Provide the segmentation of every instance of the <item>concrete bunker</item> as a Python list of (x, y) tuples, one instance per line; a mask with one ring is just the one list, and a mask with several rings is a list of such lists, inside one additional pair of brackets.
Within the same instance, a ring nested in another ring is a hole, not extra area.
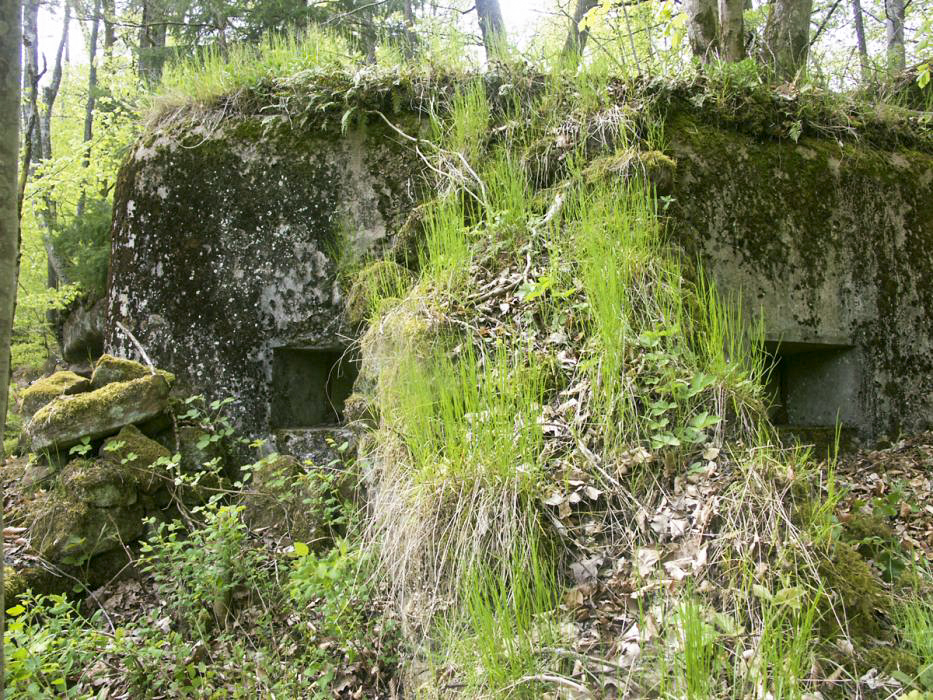
[(273, 347), (273, 367), (272, 390), (270, 394), (270, 427), (274, 430), (287, 430), (315, 428), (338, 425), (343, 419), (344, 403), (351, 393), (357, 374), (357, 366), (344, 347)]
[(821, 342), (765, 341), (766, 361), (769, 367), (768, 388), (770, 403), (770, 418), (777, 427), (793, 431), (818, 428), (834, 428), (838, 423), (843, 430), (862, 430), (866, 422), (866, 412), (861, 402), (859, 384), (864, 372), (861, 351), (847, 342)]

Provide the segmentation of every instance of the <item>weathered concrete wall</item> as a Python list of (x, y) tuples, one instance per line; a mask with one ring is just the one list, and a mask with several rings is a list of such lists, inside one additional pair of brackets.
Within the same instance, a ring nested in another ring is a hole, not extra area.
[[(266, 133), (259, 118), (218, 117), (219, 127), (172, 125), (155, 130), (140, 142), (122, 170), (116, 198), (106, 350), (123, 356), (139, 356), (115, 323), (122, 322), (138, 336), (157, 364), (173, 369), (185, 390), (217, 398), (235, 396), (234, 417), (250, 434), (268, 434), (296, 411), (274, 397), (290, 384), (276, 360), (294, 355), (275, 348), (316, 349), (329, 356), (353, 335), (343, 316), (343, 293), (336, 281), (334, 251), (342, 247), (379, 254), (416, 200), (421, 168), (415, 155), (381, 121), (347, 135), (280, 122)], [(782, 401), (775, 419), (797, 426), (828, 426), (838, 419), (865, 437), (923, 428), (933, 421), (933, 153), (876, 148), (856, 140), (802, 139), (797, 143), (718, 128), (674, 109), (666, 124), (667, 153), (677, 159), (668, 213), (674, 238), (702, 259), (724, 289), (740, 292), (750, 317), (761, 312), (779, 365), (773, 384)], [(299, 417), (294, 427), (307, 429), (308, 417)], [(324, 377), (327, 367), (303, 373)]]
[(106, 344), (108, 351), (121, 356), (140, 357), (117, 323), (123, 323), (137, 336), (156, 364), (174, 368), (183, 391), (215, 398), (236, 397), (231, 415), (251, 435), (270, 432), (270, 390), (273, 384), (273, 348), (280, 347), (340, 348), (352, 335), (342, 316), (342, 291), (336, 281), (337, 257), (379, 252), (412, 204), (418, 180), (416, 156), (382, 125), (341, 133), (282, 125), (264, 130), (258, 117), (217, 119), (221, 127), (167, 125), (155, 130), (138, 143), (122, 169), (116, 195)]
[(933, 154), (907, 150), (879, 150), (853, 140), (842, 145), (830, 139), (768, 140), (700, 124), (680, 115), (668, 123), (669, 152), (677, 160), (671, 216), (673, 234), (693, 254), (698, 254), (724, 289), (740, 292), (747, 312), (763, 313), (768, 339), (784, 343), (789, 419), (790, 423), (826, 425), (838, 411), (842, 422), (871, 437), (933, 425)]

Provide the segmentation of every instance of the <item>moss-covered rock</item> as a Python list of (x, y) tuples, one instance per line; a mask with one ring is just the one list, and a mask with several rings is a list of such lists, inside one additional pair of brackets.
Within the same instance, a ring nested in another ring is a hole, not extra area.
[[(101, 356), (95, 366), (91, 379), (91, 385), (93, 389), (98, 389), (110, 384), (118, 382), (125, 382), (149, 376), (153, 373), (145, 366), (137, 362), (106, 354)], [(174, 375), (163, 370), (157, 370), (171, 385), (174, 381)]]
[(327, 491), (324, 481), (309, 473), (296, 458), (289, 456), (272, 455), (257, 463), (249, 490), (244, 497), (244, 517), (251, 528), (263, 531), (274, 536), (307, 543), (319, 542), (326, 538), (326, 515), (324, 511), (324, 501)]
[(136, 426), (130, 425), (125, 427), (115, 436), (106, 440), (101, 447), (99, 454), (102, 459), (121, 466), (125, 470), (132, 473), (141, 490), (146, 493), (152, 493), (167, 482), (168, 476), (164, 467), (153, 467), (158, 460), (171, 457), (171, 453), (167, 448), (143, 434)]
[(33, 451), (66, 449), (85, 438), (93, 440), (113, 434), (126, 425), (142, 423), (158, 416), (166, 410), (171, 383), (162, 375), (149, 375), (132, 381), (112, 383), (89, 393), (59, 397), (38, 411), (34, 416), (24, 432), (25, 441)]
[(69, 462), (60, 474), (61, 484), (69, 498), (99, 508), (107, 508), (134, 505), (137, 501), (137, 482), (134, 474), (123, 466), (102, 460), (86, 460), (82, 459)]
[(592, 185), (600, 181), (614, 179), (628, 180), (634, 178), (641, 178), (653, 187), (658, 194), (666, 195), (671, 192), (677, 163), (670, 157), (658, 151), (643, 151), (636, 149), (628, 149), (613, 155), (596, 159), (584, 170), (584, 177), (587, 183)]
[(186, 505), (195, 505), (206, 502), (216, 491), (230, 487), (226, 479), (226, 457), (220, 441), (210, 439), (211, 435), (198, 426), (183, 426), (179, 427), (176, 436), (180, 458), (179, 467), (187, 482), (176, 487), (176, 494)]
[(26, 418), (30, 418), (40, 409), (59, 397), (65, 395), (72, 395), (88, 391), (92, 385), (89, 380), (71, 371), (60, 371), (37, 381), (20, 393), (19, 412)]
[(143, 509), (137, 505), (107, 508), (100, 508), (72, 499), (58, 491), (41, 493), (30, 505), (32, 520), (29, 533), (32, 546), (42, 557), (56, 564), (79, 565), (89, 561), (93, 556), (116, 549), (138, 538), (143, 531)]

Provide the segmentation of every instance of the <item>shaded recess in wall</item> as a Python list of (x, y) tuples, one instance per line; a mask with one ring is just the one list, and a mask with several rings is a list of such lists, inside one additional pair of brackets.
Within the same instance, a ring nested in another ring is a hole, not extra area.
[(850, 344), (835, 342), (812, 342), (766, 341), (765, 350), (771, 369), (767, 388), (771, 399), (770, 418), (777, 427), (799, 428), (812, 427), (834, 427), (838, 421), (843, 428), (861, 428), (867, 420), (859, 395), (860, 378), (863, 373), (861, 351)]
[(273, 377), (271, 391), (270, 421), (272, 429), (310, 428), (336, 425), (342, 421), (345, 400), (350, 395), (357, 373), (357, 365), (343, 347), (308, 348), (296, 347), (280, 347), (273, 350)]

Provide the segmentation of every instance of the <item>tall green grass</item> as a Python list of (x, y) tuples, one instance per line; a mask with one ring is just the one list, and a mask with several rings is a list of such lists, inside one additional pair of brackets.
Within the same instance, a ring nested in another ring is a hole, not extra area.
[(215, 46), (200, 49), (195, 56), (171, 62), (166, 66), (155, 103), (160, 106), (176, 106), (192, 103), (210, 103), (220, 97), (232, 95), (245, 88), (253, 88), (265, 81), (287, 79), (311, 71), (335, 74), (349, 73), (359, 59), (342, 36), (335, 32), (315, 27), (310, 27), (303, 33), (269, 34), (257, 45), (247, 44), (235, 44), (228, 47), (225, 53)]

